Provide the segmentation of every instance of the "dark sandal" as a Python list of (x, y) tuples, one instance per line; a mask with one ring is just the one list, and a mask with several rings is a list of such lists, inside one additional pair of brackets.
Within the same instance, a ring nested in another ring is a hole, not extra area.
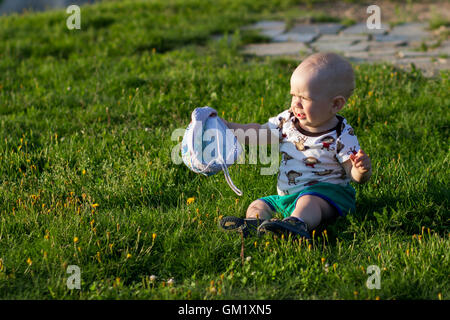
[(296, 237), (303, 237), (307, 239), (312, 239), (308, 231), (305, 223), (297, 219), (288, 217), (288, 218), (281, 220), (274, 219), (268, 220), (261, 224), (258, 228), (258, 234), (264, 233), (268, 231), (272, 232), (276, 234), (288, 236), (290, 234)]
[(256, 232), (258, 228), (265, 220), (252, 218), (246, 219), (241, 218), (232, 216), (228, 216), (223, 218), (219, 221), (219, 227), (226, 231), (238, 231), (242, 230), (245, 237), (251, 232)]

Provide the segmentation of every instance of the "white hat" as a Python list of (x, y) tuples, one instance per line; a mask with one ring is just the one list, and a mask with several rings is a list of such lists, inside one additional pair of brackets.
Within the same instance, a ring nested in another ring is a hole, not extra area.
[(227, 168), (234, 163), (242, 152), (242, 148), (234, 134), (217, 115), (217, 111), (207, 106), (202, 108), (196, 108), (192, 113), (192, 120), (185, 132), (182, 142), (182, 157), (183, 161), (192, 171), (209, 176), (223, 170), (227, 182), (232, 190), (241, 197), (242, 193), (234, 184), (231, 179)]

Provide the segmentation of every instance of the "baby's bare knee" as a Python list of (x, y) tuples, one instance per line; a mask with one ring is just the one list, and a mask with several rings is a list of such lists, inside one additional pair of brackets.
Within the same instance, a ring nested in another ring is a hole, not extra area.
[(246, 217), (249, 218), (257, 218), (265, 220), (266, 219), (270, 219), (272, 216), (273, 211), (272, 210), (264, 201), (258, 199), (258, 200), (253, 201), (249, 206), (247, 210)]

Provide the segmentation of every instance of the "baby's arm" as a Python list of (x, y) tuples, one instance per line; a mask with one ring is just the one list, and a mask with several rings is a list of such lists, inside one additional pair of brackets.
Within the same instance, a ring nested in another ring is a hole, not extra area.
[(351, 155), (349, 160), (345, 161), (343, 164), (345, 170), (347, 174), (351, 176), (352, 180), (358, 183), (364, 183), (369, 180), (372, 173), (371, 162), (369, 157), (361, 148), (356, 155)]
[(248, 145), (249, 144), (270, 144), (278, 141), (279, 137), (272, 134), (270, 130), (267, 126), (256, 123), (243, 124), (237, 123), (229, 122), (221, 118), (227, 126), (228, 128), (233, 130), (240, 143)]

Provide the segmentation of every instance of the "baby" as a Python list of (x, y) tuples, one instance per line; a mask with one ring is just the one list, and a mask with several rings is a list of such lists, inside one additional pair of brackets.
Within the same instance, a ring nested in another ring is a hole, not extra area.
[[(322, 228), (339, 217), (355, 211), (355, 191), (349, 182), (366, 183), (371, 175), (371, 162), (369, 157), (360, 147), (353, 129), (342, 116), (337, 114), (345, 105), (355, 87), (354, 73), (350, 63), (335, 53), (316, 53), (306, 58), (294, 71), (290, 80), (291, 105), (289, 109), (272, 118), (265, 124), (241, 124), (224, 121), (230, 129), (255, 130), (267, 132), (269, 142), (279, 139), (282, 159), (279, 169), (277, 187), (278, 195), (265, 196), (252, 202), (248, 208), (245, 219), (230, 216), (222, 219), (219, 225), (226, 230), (243, 230), (245, 234), (252, 229), (262, 232), (270, 231), (275, 233), (310, 238), (312, 230)], [(273, 213), (282, 213), (284, 220), (272, 219)], [(268, 129), (276, 129), (279, 135), (275, 138)]]

